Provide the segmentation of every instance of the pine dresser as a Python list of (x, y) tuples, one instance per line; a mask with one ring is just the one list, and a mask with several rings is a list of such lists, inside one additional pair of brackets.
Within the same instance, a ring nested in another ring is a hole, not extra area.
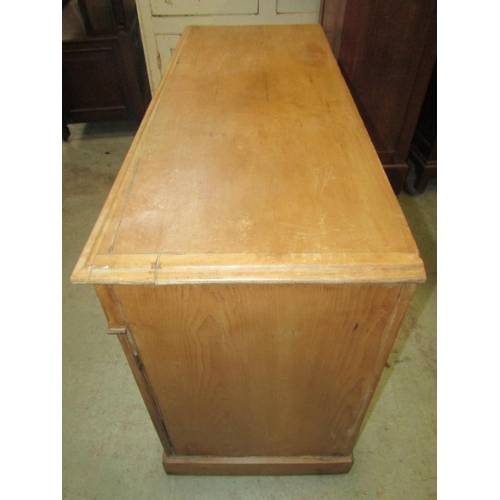
[(164, 449), (163, 466), (172, 474), (311, 474), (348, 472), (353, 464), (353, 445), (417, 283), (425, 281), (425, 271), (416, 244), (346, 85), (320, 25), (273, 26), (191, 26), (185, 30), (72, 275), (72, 283), (93, 285), (107, 317), (108, 331), (118, 337)]

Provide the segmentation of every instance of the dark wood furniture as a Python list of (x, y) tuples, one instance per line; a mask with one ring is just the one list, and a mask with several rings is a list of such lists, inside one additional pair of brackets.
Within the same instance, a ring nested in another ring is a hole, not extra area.
[(423, 193), (425, 190), (429, 181), (437, 177), (437, 62), (436, 64), (427, 91), (411, 146), (408, 160), (413, 164), (416, 173), (416, 177), (412, 188), (418, 193)]
[(70, 137), (67, 123), (86, 122), (119, 119), (132, 119), (141, 120), (151, 98), (135, 5), (134, 0), (72, 0), (63, 6), (62, 25), (63, 31), (62, 52), (63, 120), (63, 139)]
[(437, 58), (436, 39), (436, 0), (342, 0), (323, 0), (320, 11), (320, 21), (379, 156), (395, 192), (400, 192), (405, 180), (408, 169), (407, 160), (412, 140), (434, 66)]

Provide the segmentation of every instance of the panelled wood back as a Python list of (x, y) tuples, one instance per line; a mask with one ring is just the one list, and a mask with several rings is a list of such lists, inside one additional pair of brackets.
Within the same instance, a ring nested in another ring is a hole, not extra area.
[(102, 120), (129, 119), (141, 120), (151, 98), (134, 0), (72, 0), (63, 10), (62, 70), (63, 110), (63, 136), (66, 140), (69, 136), (69, 129), (64, 125), (68, 123), (89, 122)]

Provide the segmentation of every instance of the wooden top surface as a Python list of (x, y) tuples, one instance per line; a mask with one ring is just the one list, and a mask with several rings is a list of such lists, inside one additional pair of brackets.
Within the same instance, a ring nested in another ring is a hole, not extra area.
[(319, 24), (290, 26), (190, 27), (185, 30), (71, 278), (75, 283), (171, 283), (237, 281), (289, 282), (424, 281), (424, 271), (415, 242)]

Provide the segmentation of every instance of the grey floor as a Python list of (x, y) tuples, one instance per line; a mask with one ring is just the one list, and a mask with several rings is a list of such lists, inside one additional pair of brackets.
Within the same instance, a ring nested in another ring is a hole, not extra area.
[(135, 124), (121, 122), (112, 124), (72, 125), (70, 141), (63, 143), (63, 319), (63, 498), (68, 499), (265, 499), (421, 499), (436, 498), (436, 182), (431, 182), (423, 195), (413, 196), (403, 192), (398, 197), (423, 257), (428, 278), (426, 283), (419, 286), (403, 324), (362, 428), (354, 453), (355, 462), (350, 474), (335, 476), (270, 477), (203, 477), (166, 475), (161, 464), (162, 449), (117, 339), (106, 334), (105, 316), (91, 287), (70, 284), (69, 277), (96, 219), (136, 131)]

